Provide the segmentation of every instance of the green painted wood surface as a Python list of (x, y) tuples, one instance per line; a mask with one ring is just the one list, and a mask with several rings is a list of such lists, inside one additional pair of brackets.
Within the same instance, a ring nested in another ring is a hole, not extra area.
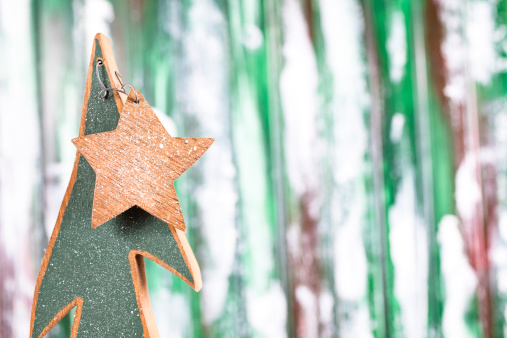
[[(131, 273), (129, 254), (132, 249), (150, 253), (173, 268), (193, 284), (193, 279), (170, 229), (166, 224), (136, 207), (105, 223), (97, 229), (90, 228), (95, 184), (95, 173), (86, 160), (80, 156), (76, 179), (68, 204), (64, 212), (59, 232), (53, 247), (39, 291), (32, 336), (37, 337), (61, 309), (78, 297), (83, 298), (83, 306), (77, 336), (143, 336), (143, 330)], [(91, 86), (84, 127), (85, 135), (114, 130), (120, 117), (116, 103), (112, 95), (108, 95), (105, 99), (98, 97), (102, 87), (98, 79), (99, 75), (107, 88), (112, 84), (106, 72), (96, 75), (97, 68), (93, 66)], [(100, 45), (95, 39), (95, 52), (93, 64), (103, 57)]]
[(84, 300), (77, 336), (87, 337), (102, 336), (143, 336), (143, 330), (131, 273), (129, 253), (132, 249), (151, 253), (172, 267), (193, 283), (191, 274), (183, 258), (178, 246), (167, 224), (146, 213), (142, 209), (135, 207), (106, 223), (95, 231), (90, 226), (95, 184), (95, 173), (85, 159), (81, 156), (75, 185), (63, 218), (61, 228), (57, 238), (39, 291), (32, 337), (38, 337), (42, 331), (62, 308), (79, 296)]
[[(477, 0), (388, 0), (272, 0), (236, 2), (223, 0), (87, 1), (0, 1), (0, 98), (5, 102), (0, 111), (0, 337), (27, 336), (28, 305), (20, 305), (14, 299), (29, 300), (42, 252), (55, 220), (76, 152), (69, 140), (77, 135), (89, 51), (94, 34), (100, 31), (109, 36), (123, 77), (139, 89), (160, 114), (171, 118), (175, 134), (217, 138), (205, 159), (181, 178), (176, 187), (189, 228), (189, 239), (203, 272), (203, 290), (197, 294), (161, 267), (147, 263), (151, 297), (162, 336), (201, 337), (235, 336), (276, 337), (503, 337), (506, 331), (507, 183), (506, 93), (506, 1)], [(14, 264), (15, 242), (35, 244), (23, 250), (24, 264)], [(25, 140), (17, 131), (25, 124), (32, 136)], [(14, 195), (10, 181), (23, 188)], [(218, 227), (224, 237), (213, 236)], [(58, 336), (67, 336), (63, 325)], [(15, 73), (23, 71), (23, 82)]]

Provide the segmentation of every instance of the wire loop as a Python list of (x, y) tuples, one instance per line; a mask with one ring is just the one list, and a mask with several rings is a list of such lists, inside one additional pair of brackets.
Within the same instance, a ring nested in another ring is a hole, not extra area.
[(97, 78), (103, 89), (99, 92), (99, 97), (103, 99), (107, 98), (108, 91), (116, 91), (124, 94), (128, 96), (130, 94), (126, 92), (125, 87), (130, 87), (134, 90), (135, 98), (135, 103), (138, 104), (139, 102), (138, 98), (137, 91), (130, 83), (127, 83), (123, 84), (122, 78), (121, 74), (117, 71), (115, 71), (115, 74), (117, 78), (121, 85), (120, 89), (111, 87), (107, 88), (102, 81), (99, 75), (99, 66), (104, 64), (104, 63), (100, 58), (96, 63), (96, 74)]

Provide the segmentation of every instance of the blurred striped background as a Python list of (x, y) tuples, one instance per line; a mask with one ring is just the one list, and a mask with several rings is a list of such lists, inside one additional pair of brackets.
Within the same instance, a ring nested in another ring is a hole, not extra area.
[[(87, 68), (94, 36), (99, 31), (110, 37), (122, 77), (137, 87), (155, 109), (171, 121), (176, 136), (213, 137), (217, 140), (203, 158), (176, 183), (191, 242), (202, 270), (204, 287), (198, 294), (169, 272), (152, 263), (147, 266), (153, 307), (161, 337), (504, 337), (507, 328), (507, 0), (144, 0), (45, 0), (0, 0), (0, 338), (27, 337), (35, 279), (70, 176), (76, 149), (69, 140), (77, 136)], [(51, 332), (54, 337), (69, 337), (71, 318), (67, 318)]]

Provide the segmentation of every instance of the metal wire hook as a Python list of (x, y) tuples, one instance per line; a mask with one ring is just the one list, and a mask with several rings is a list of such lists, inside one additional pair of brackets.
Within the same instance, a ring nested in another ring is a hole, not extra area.
[(122, 85), (121, 89), (122, 89), (124, 93), (128, 96), (129, 94), (125, 91), (125, 87), (127, 86), (131, 87), (134, 91), (135, 97), (135, 101), (133, 101), (137, 104), (139, 104), (138, 96), (137, 94), (137, 90), (129, 83), (125, 83), (127, 84)]
[(121, 85), (120, 89), (110, 87), (109, 89), (105, 86), (100, 78), (99, 73), (99, 66), (104, 64), (102, 60), (100, 58), (96, 63), (96, 76), (103, 89), (99, 92), (99, 97), (103, 98), (104, 100), (107, 96), (108, 91), (116, 91), (124, 94), (128, 96), (130, 94), (126, 92), (125, 87), (127, 86), (131, 87), (134, 91), (135, 97), (135, 103), (138, 104), (139, 102), (138, 98), (137, 91), (132, 85), (128, 83), (124, 84), (123, 83), (121, 74), (117, 71), (115, 71), (115, 74)]

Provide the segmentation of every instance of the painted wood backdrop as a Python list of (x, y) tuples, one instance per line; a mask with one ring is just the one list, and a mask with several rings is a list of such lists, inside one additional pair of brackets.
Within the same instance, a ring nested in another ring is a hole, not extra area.
[[(209, 152), (176, 183), (189, 232), (190, 241), (202, 269), (204, 286), (198, 294), (169, 272), (152, 263), (147, 266), (153, 308), (162, 337), (504, 337), (507, 333), (507, 0), (251, 0), (237, 1), (215, 0), (73, 0), (0, 0), (0, 338), (27, 337), (35, 278), (71, 172), (75, 149), (70, 140), (77, 136), (87, 67), (94, 35), (99, 31), (110, 37), (121, 72), (173, 126), (175, 135), (217, 138)], [(52, 331), (54, 337), (69, 337), (70, 316)]]

